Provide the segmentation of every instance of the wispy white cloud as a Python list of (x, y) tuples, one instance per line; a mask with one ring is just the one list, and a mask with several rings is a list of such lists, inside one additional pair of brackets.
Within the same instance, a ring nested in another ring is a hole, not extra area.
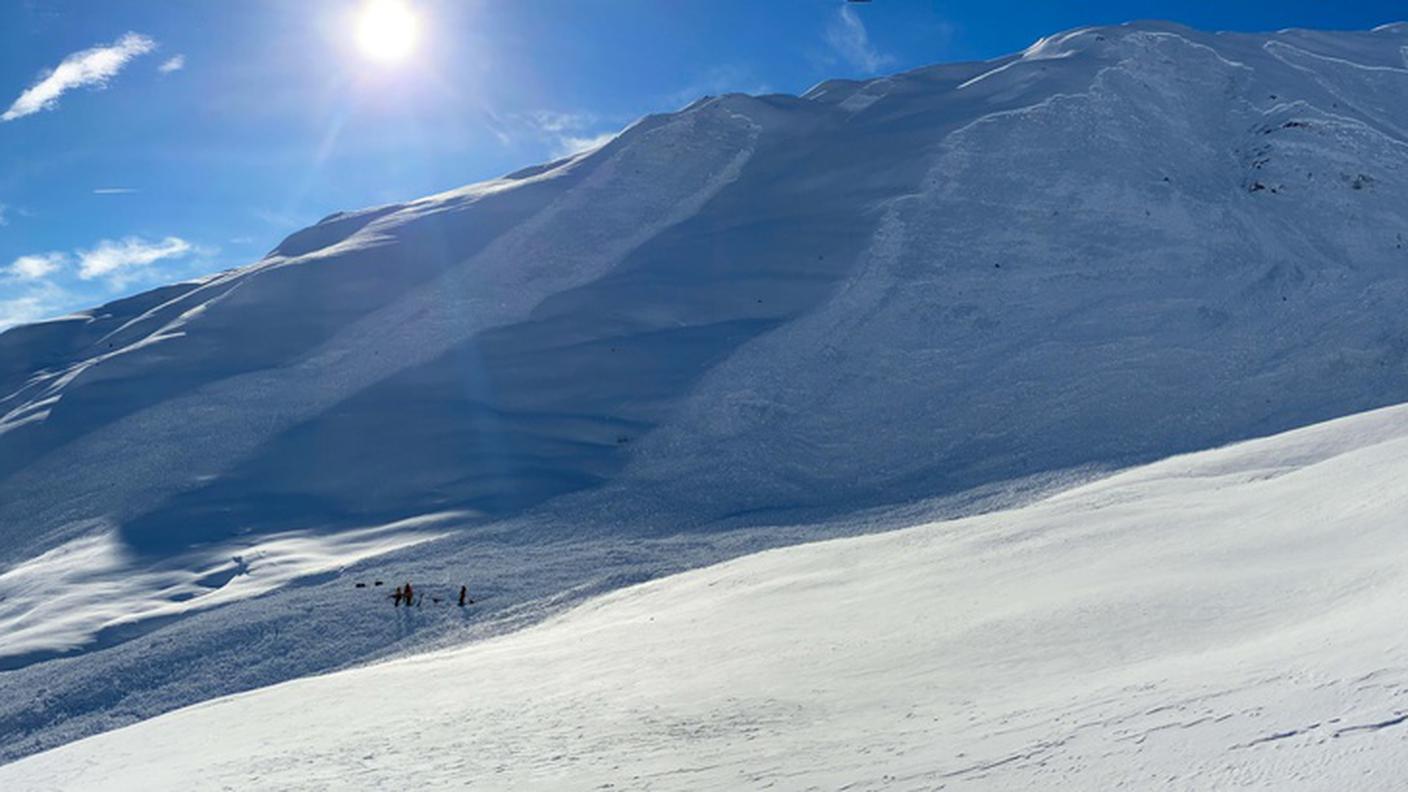
[(514, 117), (515, 121), (531, 129), (533, 137), (547, 143), (551, 158), (559, 158), (574, 155), (603, 145), (617, 135), (617, 131), (602, 131), (601, 127), (607, 124), (599, 116), (588, 112), (565, 112), (541, 110)]
[(36, 216), (34, 212), (23, 207), (11, 204), (0, 204), (0, 227), (4, 227), (10, 225), (15, 218), (31, 218)]
[(827, 44), (853, 67), (866, 74), (874, 74), (895, 62), (895, 58), (880, 51), (874, 46), (863, 23), (851, 5), (843, 5), (827, 27), (826, 36)]
[[(136, 236), (114, 240), (102, 240), (88, 250), (57, 251), (20, 256), (7, 265), (0, 266), (0, 329), (66, 313), (81, 305), (94, 303), (106, 291), (113, 292), (140, 282), (153, 283), (197, 275), (210, 270), (219, 248), (197, 246), (176, 236), (150, 242)], [(174, 264), (155, 267), (150, 265), (163, 260), (176, 260)]]
[(34, 254), (21, 256), (14, 260), (4, 271), (12, 277), (25, 280), (34, 280), (44, 278), (59, 269), (67, 260), (67, 256), (62, 252), (48, 252), (50, 253)]
[(59, 315), (64, 312), (65, 308), (72, 305), (72, 295), (62, 288), (48, 281), (36, 281), (18, 296), (0, 298), (0, 332), (13, 326)]
[(574, 155), (600, 147), (616, 137), (617, 132), (606, 132), (593, 136), (560, 136), (552, 154), (555, 159)]
[(10, 121), (55, 107), (61, 95), (74, 88), (85, 86), (102, 87), (133, 58), (152, 51), (156, 43), (149, 37), (135, 33), (127, 33), (112, 45), (94, 48), (71, 54), (29, 88), (24, 91), (0, 117), (0, 121)]
[(511, 115), (506, 116), (496, 112), (491, 108), (484, 106), (479, 108), (481, 113), (481, 122), (488, 131), (492, 133), (502, 146), (507, 147), (511, 146), (514, 140), (509, 130), (511, 125), (521, 122), (521, 119)]
[(128, 237), (121, 240), (102, 240), (92, 249), (78, 251), (80, 279), (87, 280), (103, 277), (120, 284), (126, 277), (127, 272), (133, 268), (147, 266), (159, 260), (184, 256), (193, 251), (193, 246), (185, 240), (172, 236), (157, 242), (149, 242), (139, 237)]
[(709, 68), (692, 81), (673, 92), (661, 98), (660, 104), (667, 107), (683, 107), (705, 96), (717, 96), (730, 93), (763, 94), (769, 93), (772, 89), (768, 84), (757, 79), (750, 69), (735, 64), (720, 64)]
[(596, 123), (597, 119), (595, 115), (588, 113), (571, 113), (539, 110), (528, 115), (535, 126), (545, 132), (555, 133), (580, 130), (588, 127)]
[(136, 188), (116, 187), (106, 187), (92, 189), (92, 193), (96, 195), (110, 195), (131, 194), (139, 192)]
[(258, 219), (272, 226), (279, 228), (301, 228), (311, 224), (314, 220), (291, 212), (266, 209), (256, 209), (251, 212)]
[(161, 63), (158, 67), (159, 73), (168, 74), (183, 69), (185, 65), (185, 58), (183, 54), (178, 54)]

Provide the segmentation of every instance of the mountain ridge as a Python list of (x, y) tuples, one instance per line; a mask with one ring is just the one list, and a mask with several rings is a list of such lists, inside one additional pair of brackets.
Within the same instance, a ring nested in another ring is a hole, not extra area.
[[(589, 591), (837, 529), (854, 515), (983, 491), (1012, 492), (1407, 401), (1408, 113), (1392, 100), (1408, 88), (1403, 32), (1207, 34), (1169, 24), (1067, 30), (995, 61), (937, 66), (867, 81), (824, 81), (798, 97), (725, 95), (642, 120), (596, 151), (416, 201), (338, 214), (289, 236), (259, 263), (0, 335), (0, 611), (12, 704), (0, 712), (0, 733), (31, 735), (17, 753), (109, 724), (95, 679), (115, 666), (210, 651), (221, 629), (267, 627), (289, 664), (256, 663), (235, 682), (202, 663), (118, 696), (138, 715), (383, 654), (462, 627), (434, 621), (397, 636), (335, 598), (340, 568), (441, 572), (459, 562), (492, 580), (504, 609), (579, 589)], [(330, 609), (367, 632), (319, 655), (299, 644), (322, 627), (276, 613), (290, 601)], [(362, 540), (426, 523), (437, 527), (409, 547)], [(97, 634), (135, 624), (162, 627), (89, 653)], [(587, 558), (577, 570), (526, 546), (557, 544)], [(103, 572), (85, 578), (53, 561), (87, 556)], [(56, 704), (38, 709), (29, 686), (50, 688)], [(247, 656), (222, 646), (220, 665)]]

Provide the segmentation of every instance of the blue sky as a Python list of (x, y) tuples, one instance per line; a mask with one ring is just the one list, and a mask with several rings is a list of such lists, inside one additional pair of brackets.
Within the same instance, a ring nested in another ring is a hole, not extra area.
[(1162, 17), (1204, 29), (1265, 30), (1291, 26), (1364, 29), (1408, 15), (1397, 3), (1284, 0), (1277, 2), (937, 2), (882, 0), (849, 6), (835, 0), (402, 0), (418, 20), (415, 46), (393, 63), (369, 57), (357, 44), (357, 21), (368, 0), (160, 0), (4, 0), (0, 13), (0, 327), (88, 307), (156, 285), (254, 261), (290, 232), (334, 211), (414, 198), (515, 170), (589, 144), (648, 112), (676, 109), (702, 94), (730, 91), (798, 93), (828, 76), (862, 77), (943, 61), (991, 58), (1024, 47), (1042, 35), (1081, 25)]

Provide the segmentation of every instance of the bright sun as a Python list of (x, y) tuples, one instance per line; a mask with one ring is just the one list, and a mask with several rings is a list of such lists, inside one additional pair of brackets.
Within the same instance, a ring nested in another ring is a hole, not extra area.
[(417, 41), (417, 18), (402, 0), (368, 0), (357, 21), (356, 36), (358, 47), (366, 57), (383, 62), (394, 62), (402, 60), (412, 52)]

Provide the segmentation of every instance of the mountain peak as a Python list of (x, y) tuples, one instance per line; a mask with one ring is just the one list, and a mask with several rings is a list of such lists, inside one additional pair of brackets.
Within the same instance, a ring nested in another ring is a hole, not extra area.
[[(725, 95), (644, 119), (598, 150), (429, 198), (327, 217), (247, 267), (114, 303), (76, 320), (13, 329), (0, 342), (0, 650), (16, 682), (83, 699), (34, 728), (69, 734), (95, 728), (101, 716), (83, 681), (138, 662), (178, 668), (234, 624), (282, 636), (289, 660), (249, 669), (242, 686), (353, 663), (388, 647), (359, 633), (315, 656), (296, 647), (326, 625), (300, 621), (303, 601), (345, 566), (382, 573), (481, 566), (502, 609), (805, 537), (855, 529), (876, 513), (974, 510), (1106, 470), (1402, 402), (1408, 394), (1408, 180), (1408, 76), (1396, 30), (1215, 35), (1146, 22), (1066, 31), (992, 62), (939, 65), (870, 81), (826, 80), (800, 97)], [(173, 706), (232, 689), (225, 657), (193, 662), (166, 703)], [(566, 571), (516, 545), (522, 536), (572, 547), (581, 564)], [(91, 669), (59, 683), (44, 675), (52, 656), (88, 651)], [(614, 550), (648, 541), (670, 550), (647, 560)], [(437, 635), (457, 627), (438, 621), (414, 628)]]

